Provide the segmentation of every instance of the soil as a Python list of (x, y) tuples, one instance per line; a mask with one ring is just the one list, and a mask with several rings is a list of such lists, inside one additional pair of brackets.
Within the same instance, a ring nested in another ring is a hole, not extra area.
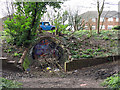
[(5, 62), (3, 65), (3, 69), (2, 71), (3, 77), (23, 83), (23, 88), (105, 88), (100, 85), (106, 78), (115, 74), (119, 72), (120, 72), (120, 59), (119, 61), (111, 62), (112, 63), (107, 63), (95, 66), (84, 68), (77, 70), (69, 72), (46, 72), (40, 71), (42, 72), (36, 72), (35, 70), (30, 72), (25, 72), (17, 68), (12, 65), (7, 65)]

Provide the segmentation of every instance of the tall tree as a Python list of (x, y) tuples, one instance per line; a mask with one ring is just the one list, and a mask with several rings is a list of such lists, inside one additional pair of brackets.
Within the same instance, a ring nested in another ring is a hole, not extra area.
[(103, 11), (104, 7), (105, 0), (103, 0), (103, 2), (101, 7), (100, 9), (100, 4), (99, 0), (97, 0), (97, 8), (98, 14), (97, 27), (97, 32), (99, 35), (100, 31), (100, 18)]
[(19, 63), (22, 63), (25, 56), (28, 50), (28, 49), (33, 42), (34, 44), (35, 39), (37, 38), (36, 33), (36, 31), (39, 27), (38, 28), (40, 20), (43, 15), (47, 10), (47, 5), (52, 6), (54, 7), (52, 8), (58, 8), (62, 7), (59, 5), (63, 2), (19, 2), (15, 3), (15, 5), (17, 10), (13, 17), (13, 19), (9, 20), (11, 19), (6, 20), (5, 23), (6, 32), (10, 35), (11, 40), (10, 41), (11, 43), (17, 46), (23, 47), (25, 48), (22, 56)]

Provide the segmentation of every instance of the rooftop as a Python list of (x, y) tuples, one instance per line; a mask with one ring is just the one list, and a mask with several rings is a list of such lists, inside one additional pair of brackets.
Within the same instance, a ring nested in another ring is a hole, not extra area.
[[(80, 15), (81, 17), (87, 20), (91, 18), (97, 18), (98, 14), (98, 12), (96, 11), (90, 11), (86, 12)], [(116, 17), (114, 18), (118, 17), (118, 13), (119, 15), (120, 13), (119, 13), (116, 11), (103, 11), (101, 17), (107, 17), (105, 18)]]

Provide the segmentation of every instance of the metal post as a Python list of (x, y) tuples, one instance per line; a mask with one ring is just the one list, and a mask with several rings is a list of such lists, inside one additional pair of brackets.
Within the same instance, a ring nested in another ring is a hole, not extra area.
[[(120, 0), (118, 3), (118, 16), (119, 20), (118, 25), (120, 25)], [(120, 40), (118, 40), (118, 55), (120, 55)], [(118, 30), (118, 39), (120, 39), (120, 30)]]
[[(1, 38), (2, 34), (2, 19), (0, 19), (0, 57), (2, 57), (2, 42)], [(0, 59), (0, 77), (2, 77), (2, 59)]]

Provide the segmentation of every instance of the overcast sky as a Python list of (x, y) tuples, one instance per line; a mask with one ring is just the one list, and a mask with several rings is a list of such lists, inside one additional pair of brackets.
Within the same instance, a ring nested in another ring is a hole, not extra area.
[[(71, 8), (73, 10), (79, 10), (80, 14), (85, 12), (88, 11), (96, 11), (97, 9), (97, 5), (96, 7), (97, 0), (70, 0), (66, 2), (65, 2), (64, 6), (66, 9)], [(104, 10), (113, 10), (118, 11), (118, 3), (120, 0), (105, 0), (105, 6)], [(103, 1), (101, 0), (100, 0), (101, 2)]]
[[(96, 6), (97, 8), (96, 4), (97, 0), (69, 0), (65, 2), (62, 6), (64, 10), (68, 10), (71, 9), (73, 11), (78, 10), (79, 12), (79, 14), (83, 13), (87, 11), (96, 11), (97, 10)], [(118, 3), (120, 0), (105, 0), (106, 2), (104, 10), (113, 10), (118, 11)], [(3, 8), (1, 10), (1, 8), (0, 9), (0, 18), (4, 16), (2, 12), (6, 10), (3, 10), (2, 10), (3, 9), (4, 9), (5, 5), (5, 3), (4, 5), (5, 0), (0, 0), (0, 6), (1, 7)], [(100, 0), (101, 2), (103, 1), (101, 0)]]

